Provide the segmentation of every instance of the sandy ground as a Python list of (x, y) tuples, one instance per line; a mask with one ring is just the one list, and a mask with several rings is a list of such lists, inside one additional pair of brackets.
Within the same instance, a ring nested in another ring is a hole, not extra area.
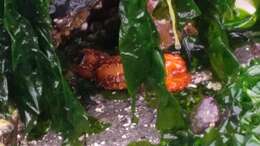
[[(135, 141), (146, 140), (154, 144), (158, 144), (160, 141), (160, 135), (159, 131), (155, 129), (156, 115), (156, 110), (148, 107), (144, 100), (143, 96), (138, 96), (138, 99), (136, 103), (136, 112), (135, 116), (139, 119), (138, 123), (131, 123), (131, 104), (130, 99), (120, 100), (109, 100), (104, 98), (99, 94), (91, 97), (95, 104), (91, 104), (88, 108), (88, 113), (92, 116), (106, 123), (109, 123), (111, 126), (106, 129), (102, 132), (97, 134), (91, 135), (84, 135), (79, 138), (85, 146), (127, 146), (130, 142)], [(29, 141), (24, 140), (16, 145), (20, 146), (62, 146), (62, 137), (52, 132), (50, 132), (39, 140)], [(212, 78), (212, 73), (207, 71), (192, 74), (192, 84), (188, 85), (192, 88), (196, 88), (197, 84), (200, 84), (204, 82), (207, 82), (207, 88), (211, 88), (214, 90), (219, 90), (220, 86), (216, 83), (207, 81), (213, 79)], [(1, 138), (0, 140), (0, 146), (1, 146)], [(17, 137), (19, 140), (19, 135)]]
[[(131, 105), (130, 100), (108, 100), (104, 98), (100, 95), (91, 96), (92, 100), (96, 103), (89, 107), (88, 113), (92, 116), (106, 123), (110, 123), (112, 125), (107, 128), (102, 132), (97, 134), (91, 135), (85, 135), (80, 138), (85, 146), (127, 146), (130, 142), (134, 141), (147, 140), (154, 144), (158, 144), (160, 141), (160, 136), (159, 131), (157, 131), (155, 127), (156, 117), (156, 110), (147, 107), (143, 97), (139, 96), (136, 105), (136, 112), (135, 116), (139, 119), (138, 123), (131, 123)], [(60, 146), (62, 142), (62, 138), (56, 134), (50, 132), (41, 139), (42, 140), (28, 142), (24, 142), (20, 145), (25, 146)]]

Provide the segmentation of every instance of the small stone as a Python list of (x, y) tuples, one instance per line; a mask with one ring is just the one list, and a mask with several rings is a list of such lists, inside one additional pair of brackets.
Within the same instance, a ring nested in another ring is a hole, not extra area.
[(102, 105), (98, 106), (95, 110), (96, 112), (103, 113), (104, 111), (104, 107), (105, 109), (104, 105)]
[(136, 123), (132, 123), (130, 126), (131, 130), (132, 129), (136, 127)]
[(85, 139), (85, 135), (83, 135), (78, 138), (79, 141), (83, 141)]
[(207, 85), (208, 90), (209, 89), (213, 89), (211, 90), (217, 91), (221, 90), (222, 86), (221, 83), (217, 82), (209, 82)]
[(143, 96), (139, 97), (140, 102), (141, 101), (144, 101), (145, 100)]
[(127, 127), (131, 125), (129, 123), (125, 123), (124, 125), (123, 123), (123, 127)]
[(87, 31), (88, 26), (88, 22), (87, 24), (86, 22), (81, 25), (81, 30), (85, 31), (86, 29)]
[(167, 134), (169, 133), (163, 135), (164, 140), (165, 139), (176, 139), (177, 137), (171, 134)]
[(102, 2), (100, 2), (93, 8), (97, 9), (101, 9), (103, 6)]
[(37, 144), (37, 141), (34, 140), (30, 142), (30, 144), (35, 145)]
[(17, 140), (21, 140), (22, 136), (19, 134), (17, 134)]
[(96, 143), (94, 143), (93, 146), (100, 146), (100, 144)]
[(128, 137), (126, 135), (122, 135), (122, 138), (125, 139)]
[(52, 21), (55, 22), (56, 24), (60, 24), (63, 23), (63, 19), (58, 19), (56, 18)]
[(151, 124), (150, 127), (155, 128), (155, 124)]
[(212, 73), (209, 71), (203, 71), (199, 72), (196, 72), (192, 74), (192, 84), (198, 85), (196, 84), (202, 84), (204, 82), (212, 79)]
[(112, 95), (114, 95), (118, 92), (114, 91), (113, 90)]
[(124, 116), (119, 114), (118, 117), (119, 120), (121, 120)]
[[(62, 140), (62, 137), (60, 136), (57, 137), (59, 138), (57, 139)], [(86, 138), (88, 135), (89, 134), (86, 134)]]
[(127, 112), (129, 112), (131, 109), (130, 105), (129, 107), (123, 109)]
[(188, 88), (196, 88), (199, 87), (195, 84), (188, 84)]
[(122, 125), (125, 127), (127, 127), (131, 125), (131, 120), (128, 116), (126, 119), (126, 122)]

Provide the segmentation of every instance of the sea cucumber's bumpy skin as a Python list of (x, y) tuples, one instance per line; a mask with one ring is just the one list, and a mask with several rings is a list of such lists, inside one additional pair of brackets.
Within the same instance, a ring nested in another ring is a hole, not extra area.
[(76, 70), (77, 73), (81, 76), (87, 79), (91, 79), (90, 80), (95, 78), (95, 74), (96, 70), (102, 63), (104, 61), (109, 58), (109, 56), (108, 54), (97, 50), (91, 49), (84, 49), (83, 52), (83, 57), (81, 62), (78, 66)]
[[(80, 65), (77, 67), (76, 72), (81, 76), (87, 79), (94, 79), (98, 85), (108, 90), (122, 90), (127, 88), (124, 75), (123, 65), (121, 61), (120, 56), (110, 56), (107, 54), (96, 50), (90, 49), (84, 49), (84, 56)], [(165, 60), (166, 74), (165, 80), (168, 91), (173, 92), (177, 92), (182, 90), (190, 83), (191, 79), (191, 75), (187, 72), (186, 64), (184, 60), (180, 55), (176, 54), (165, 53), (164, 56)]]
[(127, 88), (124, 76), (123, 65), (119, 56), (112, 56), (112, 57), (104, 61), (100, 67), (99, 66), (96, 72), (96, 80), (98, 84), (99, 85), (108, 90), (122, 90)]
[(176, 54), (165, 53), (164, 55), (165, 61), (166, 76), (165, 79), (166, 86), (169, 92), (177, 92), (183, 90), (191, 81), (191, 76), (187, 71), (187, 69), (186, 64), (184, 60), (180, 55)]
[(121, 60), (119, 56), (110, 56), (106, 53), (97, 50), (91, 49), (84, 49), (83, 53), (84, 53), (81, 63), (76, 67), (75, 72), (85, 79), (94, 80), (97, 84), (105, 89), (110, 90), (121, 90), (126, 89), (126, 85), (124, 77), (123, 66), (121, 62)]

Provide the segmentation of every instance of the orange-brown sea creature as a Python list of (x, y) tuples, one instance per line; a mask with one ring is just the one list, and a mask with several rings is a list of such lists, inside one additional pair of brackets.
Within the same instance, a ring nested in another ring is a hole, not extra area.
[(182, 90), (190, 83), (191, 79), (191, 75), (188, 73), (185, 61), (184, 60), (180, 55), (176, 54), (165, 53), (164, 55), (165, 61), (165, 66), (166, 74), (165, 81), (168, 91), (173, 92), (177, 92)]
[[(77, 73), (81, 76), (87, 79), (94, 79), (97, 84), (105, 89), (110, 90), (122, 90), (127, 88), (127, 87), (124, 75), (123, 65), (119, 55), (115, 56), (109, 56), (108, 54), (98, 51), (91, 49), (85, 49), (84, 52), (85, 54), (83, 58), (81, 63), (78, 68)], [(164, 53), (166, 74), (165, 81), (168, 91), (173, 92), (177, 92), (182, 90), (188, 85), (191, 80), (191, 76), (188, 72), (184, 59), (178, 54)]]
[(108, 59), (104, 61), (101, 66), (97, 68), (96, 73), (96, 82), (105, 89), (110, 90), (122, 90), (127, 88), (125, 80), (124, 75), (123, 65), (121, 61), (120, 56), (113, 56)]
[(84, 49), (83, 52), (83, 57), (81, 62), (77, 67), (76, 72), (82, 77), (86, 79), (94, 79), (95, 77), (95, 72), (97, 68), (98, 67), (100, 66), (102, 62), (110, 57), (107, 53), (93, 49)]

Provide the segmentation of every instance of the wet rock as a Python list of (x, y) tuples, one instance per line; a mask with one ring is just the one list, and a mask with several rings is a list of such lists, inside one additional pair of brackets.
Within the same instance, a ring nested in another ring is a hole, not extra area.
[[(170, 47), (174, 44), (174, 36), (172, 28), (171, 20), (169, 19), (160, 19), (153, 16), (153, 12), (159, 4), (160, 0), (148, 0), (147, 3), (147, 9), (152, 18), (157, 30), (160, 37), (160, 48), (162, 49), (166, 49)], [(178, 31), (179, 38), (182, 39), (184, 35), (193, 36), (194, 36), (198, 35), (198, 31), (194, 24), (195, 23), (190, 22), (189, 23), (188, 20), (183, 29)]]
[[(14, 129), (14, 125), (10, 122), (6, 120), (2, 119), (0, 119), (0, 142), (4, 142), (3, 143), (3, 144), (7, 144), (9, 139), (11, 138), (11, 135)], [(1, 146), (1, 143), (0, 144)]]
[(246, 45), (242, 47), (236, 49), (235, 52), (234, 52), (239, 62), (242, 64), (248, 65), (251, 61), (252, 60), (256, 58), (260, 58), (260, 43), (256, 43), (251, 45)]
[[(216, 82), (213, 82), (211, 81), (213, 80), (212, 73), (211, 71), (207, 70), (203, 70), (201, 71), (197, 71), (192, 73), (191, 76), (192, 81), (191, 82), (188, 86), (188, 88), (196, 88), (200, 85), (206, 86), (206, 87), (208, 86), (211, 87), (207, 89), (214, 89), (212, 90), (217, 89), (217, 91), (220, 87), (221, 89), (221, 84)], [(211, 82), (213, 83), (213, 85), (212, 87), (212, 85), (209, 86), (210, 81)], [(216, 86), (215, 87), (214, 85), (218, 85)]]
[(197, 29), (194, 24), (195, 23), (189, 22), (187, 22), (184, 27), (184, 31), (187, 35), (192, 36), (197, 36), (199, 33)]
[(160, 36), (160, 46), (162, 49), (166, 49), (173, 45), (174, 43), (174, 37), (172, 32), (172, 28), (171, 21), (166, 19), (159, 20), (152, 16), (152, 14), (157, 5), (158, 5), (159, 1), (160, 0), (148, 0), (147, 5), (147, 9), (149, 13), (152, 17), (155, 25)]
[(195, 134), (199, 134), (203, 133), (206, 129), (210, 127), (214, 127), (219, 123), (220, 119), (220, 111), (218, 106), (217, 103), (213, 97), (204, 97), (197, 107), (195, 109), (191, 116), (191, 126), (192, 130)]
[(3, 134), (11, 133), (13, 131), (14, 127), (12, 123), (6, 120), (2, 119), (0, 119), (0, 136), (5, 135)]
[(54, 0), (50, 6), (49, 14), (50, 13), (51, 14), (53, 21), (53, 28), (52, 35), (54, 42), (55, 46), (58, 47), (62, 42), (62, 41), (70, 36), (73, 30), (82, 28), (86, 29), (88, 28), (83, 28), (87, 26), (87, 25), (86, 21), (90, 14), (90, 11), (96, 7), (101, 1), (102, 0)]
[(214, 79), (212, 77), (212, 72), (208, 70), (203, 70), (205, 71), (196, 72), (192, 74), (192, 84), (196, 84), (194, 85), (200, 84), (204, 84), (210, 80)]
[(254, 43), (252, 50), (252, 54), (253, 54), (255, 58), (260, 58), (260, 43), (256, 43), (255, 45)]
[(238, 48), (235, 50), (235, 54), (238, 60), (241, 64), (248, 64), (253, 56), (249, 47), (241, 47), (243, 48)]

